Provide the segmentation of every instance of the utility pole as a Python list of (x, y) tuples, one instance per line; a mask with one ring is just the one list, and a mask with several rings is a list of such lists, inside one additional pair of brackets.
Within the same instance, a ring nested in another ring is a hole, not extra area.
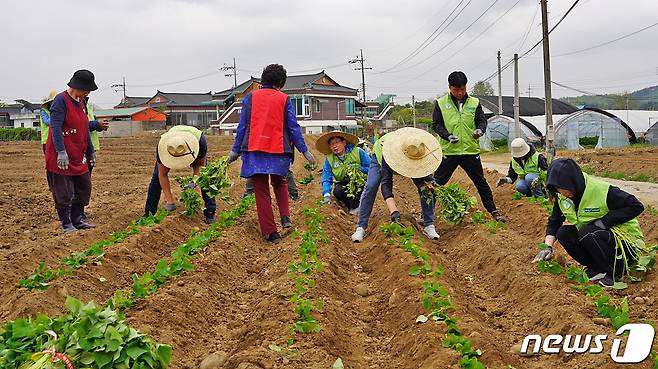
[(554, 143), (555, 135), (552, 116), (552, 99), (551, 82), (550, 59), (549, 32), (548, 21), (547, 0), (541, 0), (542, 22), (543, 44), (544, 77), (545, 99), (546, 129), (546, 149), (547, 159), (550, 164), (555, 155), (555, 147)]
[(227, 71), (231, 70), (233, 72), (229, 73), (225, 73), (225, 77), (230, 77), (232, 76), (234, 80), (234, 88), (237, 87), (237, 75), (236, 62), (234, 57), (233, 60), (233, 66), (229, 66), (225, 64), (224, 66), (219, 69), (223, 71)]
[(532, 97), (531, 96), (532, 88), (531, 90), (531, 86), (529, 83), (527, 92), (528, 94), (528, 98)]
[[(364, 65), (364, 61), (363, 52), (361, 48), (360, 50), (360, 58), (358, 57), (349, 61), (350, 64), (358, 63), (361, 65), (358, 67), (354, 69), (357, 70), (361, 70), (362, 80), (362, 96), (363, 102), (365, 105), (366, 101), (366, 94), (365, 75), (365, 71), (366, 69), (370, 70), (373, 68), (369, 67), (365, 67)], [(365, 114), (365, 110), (363, 110), (364, 115)]]
[(515, 138), (520, 138), (520, 125), (519, 92), (519, 88), (518, 65), (518, 54), (514, 54), (514, 103), (513, 107), (514, 111), (515, 131)]
[(499, 50), (497, 53), (498, 75), (498, 115), (502, 115), (503, 113), (502, 90), (502, 86), (501, 65), (501, 53)]
[(123, 98), (122, 103), (125, 104), (126, 102), (126, 88), (125, 77), (123, 77), (122, 80), (122, 84), (115, 84), (110, 86), (113, 88), (122, 87), (123, 91)]
[(412, 104), (413, 122), (413, 127), (416, 128), (416, 116), (415, 101), (415, 97), (416, 96), (412, 95)]

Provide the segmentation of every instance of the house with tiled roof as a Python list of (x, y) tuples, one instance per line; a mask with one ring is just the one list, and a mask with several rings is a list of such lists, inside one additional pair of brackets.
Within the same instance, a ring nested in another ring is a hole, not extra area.
[[(340, 85), (323, 71), (314, 74), (296, 75), (288, 76), (285, 85), (282, 90), (289, 96), (297, 114), (297, 118), (304, 133), (317, 133), (326, 132), (334, 129), (353, 130), (358, 127), (356, 120), (355, 109), (358, 90)], [(233, 88), (217, 92), (212, 97), (212, 102), (218, 110), (218, 119), (211, 125), (214, 129), (225, 132), (230, 132), (236, 130), (240, 115), (242, 98), (250, 92), (260, 88), (260, 79), (251, 76), (248, 80)]]
[(158, 90), (156, 94), (147, 101), (145, 105), (167, 115), (167, 125), (190, 125), (202, 128), (208, 128), (211, 122), (217, 119), (217, 114), (216, 110), (212, 105), (208, 104), (212, 98), (212, 92), (202, 93), (175, 93), (163, 92)]

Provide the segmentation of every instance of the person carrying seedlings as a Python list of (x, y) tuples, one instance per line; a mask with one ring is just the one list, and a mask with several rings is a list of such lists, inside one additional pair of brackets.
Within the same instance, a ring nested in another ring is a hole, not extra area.
[[(181, 169), (192, 167), (194, 175), (200, 175), (201, 168), (207, 164), (207, 141), (205, 135), (195, 127), (183, 125), (178, 125), (171, 128), (161, 136), (156, 149), (156, 160), (151, 180), (148, 187), (145, 208), (145, 216), (156, 213), (162, 191), (166, 201), (164, 209), (172, 213), (176, 208), (175, 201), (171, 191), (171, 186), (168, 174), (171, 169)], [(215, 199), (211, 197), (202, 188), (201, 192), (205, 207), (203, 212), (205, 222), (209, 224), (215, 223), (216, 203)], [(186, 187), (194, 188), (195, 184), (191, 181)]]
[(377, 140), (373, 146), (367, 180), (366, 184), (361, 196), (357, 227), (351, 238), (354, 243), (363, 241), (378, 189), (381, 182), (381, 191), (391, 217), (391, 222), (399, 222), (401, 218), (400, 213), (396, 206), (393, 191), (393, 172), (412, 179), (418, 190), (422, 212), (423, 232), (429, 239), (436, 240), (440, 237), (435, 228), (435, 197), (431, 196), (426, 199), (422, 197), (422, 189), (425, 185), (434, 184), (433, 172), (438, 168), (442, 160), (441, 147), (435, 137), (428, 132), (417, 128), (406, 127), (386, 134)]
[(356, 146), (359, 142), (359, 138), (351, 134), (339, 131), (332, 131), (322, 135), (316, 142), (316, 147), (318, 151), (326, 155), (322, 173), (322, 191), (324, 204), (329, 204), (333, 184), (333, 193), (338, 202), (344, 204), (352, 215), (358, 214), (361, 194), (365, 185), (355, 188), (351, 196), (348, 190), (350, 179), (350, 170), (357, 169), (367, 175), (370, 164), (370, 158), (363, 149)]
[(483, 136), (487, 127), (487, 120), (478, 99), (467, 94), (467, 77), (462, 71), (454, 71), (448, 76), (449, 92), (437, 100), (434, 106), (433, 117), (433, 130), (439, 135), (444, 157), (434, 176), (436, 181), (439, 185), (445, 185), (459, 165), (464, 170), (476, 187), (484, 206), (496, 221), (506, 222), (507, 219), (496, 207), (491, 189), (486, 180), (480, 158), (480, 151), (479, 138)]
[(249, 93), (243, 97), (241, 114), (234, 143), (229, 154), (229, 163), (235, 161), (241, 154), (242, 160), (241, 177), (251, 179), (253, 184), (259, 223), (261, 233), (268, 242), (278, 243), (281, 239), (274, 220), (269, 185), (271, 179), (279, 211), (282, 228), (291, 228), (287, 176), (293, 157), (293, 146), (302, 153), (309, 163), (315, 165), (315, 159), (307, 147), (302, 135), (301, 128), (296, 119), (296, 112), (289, 97), (281, 91), (286, 82), (287, 76), (285, 68), (278, 64), (271, 64), (264, 68), (261, 78), (261, 89)]
[(69, 88), (55, 96), (50, 106), (50, 127), (44, 148), (46, 173), (47, 179), (64, 232), (68, 233), (81, 229), (95, 228), (95, 225), (87, 223), (84, 218), (84, 207), (89, 204), (92, 187), (88, 163), (95, 164), (96, 157), (89, 133), (89, 120), (85, 109), (88, 93), (97, 90), (93, 73), (87, 70), (78, 70), (74, 74), (68, 84)]
[(571, 159), (555, 159), (548, 168), (546, 189), (555, 205), (547, 223), (545, 242), (548, 246), (537, 254), (534, 261), (545, 260), (552, 258), (554, 243), (557, 239), (571, 257), (579, 263), (585, 266), (585, 272), (591, 281), (597, 281), (605, 287), (611, 287), (627, 272), (626, 268), (644, 247), (643, 235), (636, 217), (643, 212), (644, 206), (636, 197), (603, 181), (590, 177)]
[(545, 197), (540, 184), (540, 173), (546, 173), (548, 166), (546, 159), (543, 154), (538, 152), (522, 138), (515, 138), (511, 143), (511, 151), (512, 159), (509, 166), (508, 175), (499, 179), (496, 185), (511, 184), (516, 181), (515, 186), (516, 190), (527, 197), (533, 196), (536, 197)]

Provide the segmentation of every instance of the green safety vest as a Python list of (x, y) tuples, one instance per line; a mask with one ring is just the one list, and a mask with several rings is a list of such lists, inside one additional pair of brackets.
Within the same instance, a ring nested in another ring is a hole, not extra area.
[(375, 142), (373, 147), (373, 151), (375, 154), (377, 160), (381, 167), (383, 160), (382, 146), (388, 133), (382, 136), (376, 141)]
[(480, 153), (480, 148), (479, 141), (472, 136), (475, 129), (475, 113), (479, 103), (479, 99), (474, 97), (468, 96), (460, 112), (454, 103), (449, 93), (437, 100), (443, 119), (447, 131), (459, 138), (459, 143), (451, 144), (446, 140), (439, 138), (444, 156), (459, 155), (476, 155)]
[(192, 126), (182, 125), (176, 125), (169, 129), (168, 132), (186, 132), (190, 133), (195, 136), (198, 139), (196, 140), (200, 139), (203, 132), (200, 130)]
[[(583, 173), (585, 180), (585, 190), (578, 209), (575, 209), (575, 205), (572, 200), (558, 193), (558, 204), (565, 218), (565, 224), (574, 225), (580, 230), (585, 225), (600, 219), (609, 212), (606, 201), (610, 184), (590, 177), (587, 174)], [(643, 240), (643, 235), (638, 221), (636, 218), (617, 226), (634, 236), (636, 240)]]
[[(41, 133), (41, 143), (45, 145), (47, 140), (49, 130), (49, 126), (44, 123), (46, 122), (44, 122), (41, 114), (39, 114), (39, 118)], [(44, 112), (50, 117), (50, 112), (49, 110), (45, 108), (41, 108), (41, 111)]]
[(351, 151), (345, 154), (343, 161), (336, 155), (332, 153), (328, 154), (327, 159), (331, 167), (332, 172), (334, 177), (337, 182), (341, 182), (346, 179), (347, 175), (347, 171), (350, 166), (356, 165), (360, 167), (361, 162), (360, 159), (360, 155), (358, 147), (353, 147)]
[(538, 162), (539, 158), (539, 152), (535, 151), (535, 153), (528, 159), (523, 167), (513, 158), (511, 162), (512, 168), (520, 178), (525, 178), (526, 174), (540, 173), (540, 170)]

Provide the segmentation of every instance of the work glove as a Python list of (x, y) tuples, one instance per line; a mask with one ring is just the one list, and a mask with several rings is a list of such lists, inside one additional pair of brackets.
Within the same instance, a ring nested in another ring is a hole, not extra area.
[(391, 213), (391, 222), (394, 223), (399, 223), (401, 219), (401, 215), (400, 215), (399, 211), (393, 211), (395, 212)]
[(315, 166), (316, 165), (316, 161), (313, 155), (310, 151), (311, 150), (307, 150), (303, 155), (311, 165)]
[(228, 162), (229, 164), (236, 160), (238, 160), (237, 159), (239, 155), (237, 152), (231, 151), (228, 156)]
[(499, 187), (503, 185), (504, 184), (511, 184), (512, 182), (511, 178), (507, 177), (502, 177), (498, 179), (496, 186)]
[(536, 178), (532, 180), (530, 186), (531, 190), (536, 190), (540, 187), (540, 183), (539, 178)]
[(474, 137), (472, 138), (478, 139), (484, 135), (483, 131), (481, 129), (477, 129), (475, 131), (474, 129), (472, 136)]
[(95, 152), (90, 153), (92, 154), (86, 156), (88, 162), (91, 167), (95, 167), (96, 165), (96, 156)]
[(448, 136), (448, 139), (449, 143), (454, 144), (458, 143), (459, 141), (459, 137), (456, 136), (451, 134), (451, 135)]
[(533, 260), (533, 263), (536, 262), (543, 260), (549, 260), (552, 258), (553, 254), (553, 250), (552, 246), (547, 246), (547, 248), (539, 251)]
[(173, 212), (176, 208), (176, 207), (175, 203), (166, 203), (164, 207), (165, 210), (169, 212)]
[(185, 187), (188, 189), (192, 189), (196, 188), (196, 183), (195, 183), (192, 181), (191, 181), (187, 183)]
[(62, 150), (57, 152), (57, 166), (58, 168), (63, 170), (67, 170), (69, 165), (69, 158), (67, 153), (66, 150)]
[(604, 230), (608, 229), (602, 221), (600, 218), (599, 220), (597, 220), (593, 223), (594, 225), (595, 226), (603, 230)]
[(331, 200), (330, 199), (330, 194), (327, 194), (323, 195), (323, 204), (325, 205), (330, 204)]

